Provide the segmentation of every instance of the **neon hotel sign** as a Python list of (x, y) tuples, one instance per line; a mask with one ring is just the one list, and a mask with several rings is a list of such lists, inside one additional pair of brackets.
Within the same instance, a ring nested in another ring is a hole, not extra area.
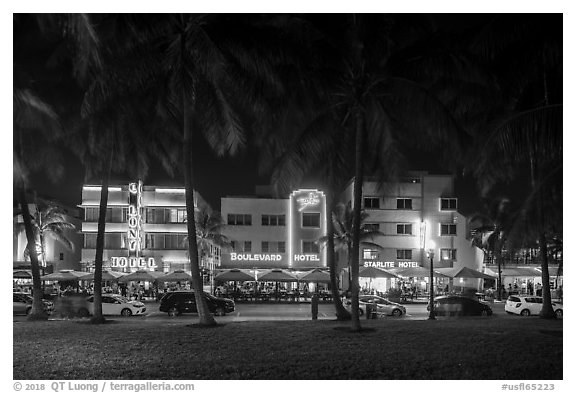
[[(262, 254), (234, 253), (230, 253), (231, 261), (282, 261), (283, 258), (281, 254)], [(315, 254), (295, 254), (293, 257), (295, 262), (304, 261), (320, 261), (319, 255)]]
[(400, 268), (418, 267), (420, 266), (418, 262), (408, 261), (401, 261), (397, 262), (391, 261), (384, 262), (378, 261), (365, 261), (364, 264), (365, 267), (389, 268), (399, 267)]
[(141, 246), (142, 242), (141, 237), (141, 222), (142, 200), (142, 182), (138, 180), (138, 183), (130, 183), (128, 188), (129, 192), (128, 221), (128, 228), (127, 237), (129, 257), (111, 257), (111, 267), (116, 267), (125, 268), (129, 267), (134, 268), (154, 268), (157, 266), (155, 260), (151, 257), (145, 258), (140, 256)]

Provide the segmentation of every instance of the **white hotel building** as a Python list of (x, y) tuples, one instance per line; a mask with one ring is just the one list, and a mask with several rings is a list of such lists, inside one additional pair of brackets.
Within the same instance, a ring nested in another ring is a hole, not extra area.
[[(482, 272), (482, 253), (468, 241), (467, 219), (458, 210), (458, 201), (454, 193), (454, 178), (448, 175), (431, 175), (425, 172), (411, 172), (408, 176), (395, 183), (386, 184), (379, 190), (375, 182), (366, 181), (363, 186), (363, 208), (368, 215), (364, 224), (384, 234), (371, 240), (381, 247), (361, 247), (361, 266), (370, 266), (395, 270), (411, 267), (429, 267), (428, 250), (434, 244), (434, 269), (467, 267)], [(233, 252), (222, 251), (222, 268), (263, 269), (279, 268), (301, 270), (327, 266), (325, 251), (318, 245), (317, 240), (326, 233), (326, 208), (324, 193), (318, 190), (298, 190), (291, 193), (288, 199), (278, 199), (257, 191), (255, 196), (221, 198), (222, 216), (227, 224), (223, 233), (233, 242)], [(353, 205), (353, 179), (340, 196), (340, 202)], [(337, 256), (339, 268), (347, 267), (347, 251), (340, 251)], [(454, 278), (454, 286), (477, 286), (477, 280), (469, 283)], [(422, 280), (423, 290), (426, 281)], [(390, 287), (390, 281), (384, 285)], [(344, 287), (347, 280), (343, 279)]]
[[(105, 242), (103, 260), (104, 268), (118, 271), (131, 272), (142, 269), (163, 272), (181, 270), (191, 273), (188, 261), (186, 211), (184, 188), (149, 186), (144, 186), (140, 181), (123, 185), (110, 186), (106, 222)], [(81, 206), (84, 210), (84, 219), (82, 226), (84, 241), (81, 257), (82, 270), (92, 271), (94, 266), (101, 186), (95, 185), (84, 185), (82, 192), (82, 202)], [(201, 259), (201, 267), (211, 270), (220, 265), (220, 250), (214, 247), (209, 254)], [(194, 191), (194, 200), (195, 208), (206, 204), (198, 193)]]

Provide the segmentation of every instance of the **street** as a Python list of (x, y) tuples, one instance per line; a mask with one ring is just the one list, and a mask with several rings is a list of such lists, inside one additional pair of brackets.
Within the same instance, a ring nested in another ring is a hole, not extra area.
[[(235, 312), (216, 318), (218, 322), (225, 322), (262, 321), (285, 320), (306, 320), (311, 319), (311, 307), (310, 303), (291, 303), (289, 304), (272, 302), (255, 304), (249, 303), (237, 303)], [(159, 303), (149, 301), (146, 305), (147, 310), (145, 315), (126, 318), (119, 316), (107, 316), (108, 319), (115, 319), (127, 321), (140, 321), (165, 319), (175, 322), (179, 321), (188, 322), (197, 318), (197, 314), (184, 314), (180, 316), (171, 318), (165, 313), (159, 311)], [(426, 309), (426, 304), (421, 303), (419, 304), (404, 304), (407, 310), (407, 314), (399, 318), (388, 316), (383, 318), (391, 318), (409, 320), (423, 320), (428, 318), (428, 312)], [(335, 319), (335, 313), (333, 305), (329, 303), (321, 303), (318, 307), (318, 319)], [(495, 317), (502, 318), (518, 318), (518, 316), (512, 315), (508, 315), (504, 310), (504, 302), (500, 303), (496, 302), (491, 305)], [(27, 316), (13, 316), (14, 321), (24, 321)], [(49, 319), (58, 319), (55, 314)]]

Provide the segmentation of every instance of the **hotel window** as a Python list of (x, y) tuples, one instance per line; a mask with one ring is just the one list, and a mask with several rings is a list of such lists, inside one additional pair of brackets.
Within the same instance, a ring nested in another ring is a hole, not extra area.
[(186, 210), (184, 209), (167, 209), (169, 216), (168, 222), (171, 223), (182, 223), (186, 222)]
[(457, 198), (441, 198), (441, 210), (456, 210), (457, 208)]
[(90, 222), (97, 222), (98, 220), (99, 208), (95, 208), (89, 207), (91, 208), (85, 208), (85, 221)]
[(251, 241), (231, 241), (231, 245), (234, 251), (237, 252), (252, 252), (252, 247)]
[(365, 231), (370, 232), (374, 232), (379, 231), (379, 224), (377, 223), (368, 223), (363, 225)]
[(84, 235), (84, 248), (96, 248), (96, 240), (97, 234), (93, 233), (85, 234)]
[(412, 210), (412, 199), (408, 198), (398, 198), (397, 201), (397, 209), (402, 210)]
[(165, 240), (165, 249), (186, 249), (187, 247), (187, 242), (185, 241), (186, 235), (182, 234), (167, 234), (164, 236)]
[(278, 252), (281, 253), (285, 253), (286, 251), (286, 245), (284, 241), (280, 241), (282, 242), (278, 242)]
[(398, 249), (397, 252), (397, 259), (402, 260), (411, 260), (412, 258), (412, 250), (408, 249)]
[(457, 224), (441, 224), (441, 235), (444, 236), (448, 236), (455, 235), (457, 234), (456, 225)]
[(410, 235), (412, 234), (412, 224), (397, 224), (397, 234)]
[(373, 260), (378, 258), (379, 254), (377, 250), (369, 249), (363, 249), (363, 259), (366, 260)]
[(365, 197), (364, 200), (364, 208), (367, 209), (379, 209), (380, 207), (380, 198), (378, 197)]
[(308, 227), (319, 228), (320, 226), (320, 213), (302, 213), (302, 227)]
[(251, 215), (247, 214), (228, 214), (228, 225), (241, 225), (248, 226), (252, 225), (252, 222)]
[(64, 253), (59, 253), (59, 260), (62, 261), (64, 260)]
[(267, 215), (263, 214), (262, 217), (262, 226), (285, 226), (285, 215)]
[(316, 242), (310, 241), (303, 241), (302, 244), (302, 252), (305, 253), (319, 253), (319, 246)]
[(441, 260), (457, 260), (456, 255), (457, 250), (455, 249), (441, 249)]
[(264, 252), (269, 252), (269, 242), (265, 241), (264, 240), (261, 244), (261, 251)]

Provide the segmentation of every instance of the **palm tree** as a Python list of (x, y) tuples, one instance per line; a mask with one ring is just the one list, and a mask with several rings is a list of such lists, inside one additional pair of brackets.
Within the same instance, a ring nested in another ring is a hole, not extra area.
[[(206, 205), (202, 205), (196, 212), (196, 243), (197, 241), (201, 261), (206, 263), (205, 259), (211, 254), (213, 248), (221, 248), (219, 249), (229, 248), (231, 245), (230, 239), (221, 233), (223, 228), (225, 225), (220, 214)], [(186, 236), (183, 241), (189, 241)]]
[(480, 244), (482, 248), (487, 250), (494, 258), (498, 266), (497, 295), (497, 300), (502, 300), (502, 267), (503, 263), (502, 254), (503, 249), (512, 228), (515, 216), (511, 209), (510, 200), (504, 197), (500, 197), (486, 203), (485, 213), (476, 213), (469, 218), (470, 224), (475, 226), (471, 233), (474, 238), (481, 238)]
[[(261, 90), (267, 90), (277, 82), (273, 71), (276, 52), (272, 47), (271, 55), (260, 52), (262, 48), (249, 45), (257, 37), (266, 37), (271, 25), (264, 20), (259, 24), (243, 24), (243, 20), (227, 16), (209, 15), (163, 15), (139, 18), (134, 25), (136, 46), (143, 47), (149, 61), (141, 63), (141, 68), (133, 71), (139, 84), (145, 87), (152, 84), (157, 87), (160, 113), (171, 123), (169, 127), (178, 128), (180, 133), (173, 141), (181, 150), (181, 167), (184, 179), (187, 215), (188, 251), (190, 258), (192, 281), (198, 308), (200, 326), (212, 326), (216, 323), (209, 310), (201, 290), (202, 286), (199, 264), (199, 251), (195, 236), (197, 232), (193, 193), (195, 186), (193, 148), (201, 136), (218, 155), (234, 155), (245, 146), (247, 138), (245, 123), (251, 118), (246, 114), (262, 107), (256, 107), (255, 98)], [(226, 34), (232, 28), (236, 29), (236, 35)], [(255, 79), (258, 83), (246, 83)]]
[(62, 103), (63, 96), (69, 99), (70, 95), (62, 94), (62, 88), (69, 89), (74, 79), (82, 79), (86, 72), (86, 64), (99, 62), (93, 31), (86, 14), (45, 14), (39, 15), (15, 14), (14, 19), (15, 40), (13, 109), (14, 113), (14, 182), (21, 208), (27, 240), (32, 270), (34, 297), (30, 319), (44, 319), (41, 285), (36, 244), (27, 195), (30, 187), (30, 173), (44, 171), (53, 182), (61, 177), (63, 172), (62, 155), (56, 147), (62, 134), (62, 126), (54, 108), (61, 109), (70, 106), (69, 102)]
[[(335, 250), (346, 250), (349, 278), (349, 288), (351, 287), (350, 266), (351, 266), (353, 247), (353, 241), (354, 215), (350, 206), (346, 204), (338, 204), (332, 212), (332, 221), (334, 228), (334, 236)], [(368, 246), (374, 248), (381, 249), (382, 247), (376, 243), (369, 241), (378, 236), (385, 236), (380, 230), (369, 229), (364, 221), (369, 216), (363, 209), (360, 216), (362, 221), (360, 226), (361, 230), (360, 243), (363, 246)], [(322, 243), (327, 243), (327, 235), (318, 239)]]
[[(30, 258), (33, 283), (33, 302), (32, 309), (29, 315), (29, 320), (41, 320), (47, 318), (43, 310), (42, 301), (42, 288), (40, 276), (40, 270), (33, 222), (28, 203), (28, 188), (30, 172), (44, 169), (52, 179), (56, 179), (62, 168), (59, 154), (53, 147), (53, 140), (59, 136), (60, 127), (57, 116), (50, 107), (28, 89), (20, 89), (14, 88), (14, 120), (13, 175), (14, 187), (17, 192), (27, 240), (27, 247)], [(54, 153), (51, 157), (50, 152)]]
[[(499, 65), (495, 76), (508, 99), (503, 106), (508, 110), (502, 115), (492, 119), (480, 150), (480, 158), (475, 164), (477, 177), (486, 191), (498, 181), (510, 179), (522, 170), (528, 170), (531, 191), (523, 207), (524, 222), (533, 227), (540, 250), (544, 301), (540, 316), (544, 318), (555, 318), (551, 303), (548, 266), (547, 233), (551, 233), (551, 218), (561, 216), (561, 204), (546, 209), (548, 194), (561, 195), (562, 151), (562, 30), (559, 24), (542, 23), (543, 19), (526, 16), (498, 15), (477, 35), (473, 50), (494, 69)], [(555, 17), (550, 16), (547, 22), (553, 22)]]
[[(68, 221), (65, 210), (52, 203), (36, 199), (36, 208), (32, 218), (32, 223), (35, 236), (37, 253), (42, 256), (42, 266), (46, 267), (46, 238), (49, 237), (62, 244), (67, 250), (74, 251), (74, 245), (68, 236), (67, 232), (76, 230), (76, 226)], [(26, 248), (25, 255), (29, 257), (29, 248)]]

